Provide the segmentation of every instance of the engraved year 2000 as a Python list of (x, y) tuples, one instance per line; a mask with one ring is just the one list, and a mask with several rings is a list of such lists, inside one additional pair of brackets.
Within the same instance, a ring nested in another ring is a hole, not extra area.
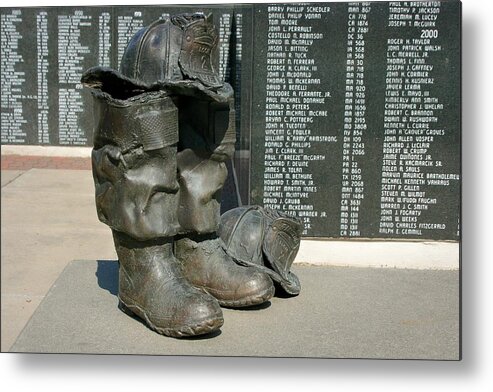
[(421, 30), (421, 38), (438, 38), (438, 30), (434, 29), (423, 29), (425, 30)]

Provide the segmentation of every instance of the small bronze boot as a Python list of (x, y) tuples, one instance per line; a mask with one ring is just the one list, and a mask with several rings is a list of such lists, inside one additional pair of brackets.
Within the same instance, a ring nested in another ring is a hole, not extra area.
[(210, 333), (220, 328), (224, 322), (221, 309), (214, 298), (191, 286), (181, 272), (179, 263), (173, 255), (172, 250), (172, 243), (170, 239), (161, 239), (149, 241), (137, 241), (122, 233), (113, 231), (116, 250), (120, 261), (119, 278), (119, 308), (127, 314), (137, 316), (141, 319), (153, 330), (161, 334), (178, 338)]
[(231, 257), (226, 254), (221, 238), (206, 239), (202, 236), (195, 241), (189, 238), (182, 238), (175, 241), (175, 255), (180, 260), (184, 276), (194, 286), (201, 289), (216, 298), (220, 305), (233, 308), (241, 308), (261, 304), (269, 300), (274, 294), (275, 289), (272, 281), (268, 275), (257, 271), (253, 268), (241, 266), (235, 263)]

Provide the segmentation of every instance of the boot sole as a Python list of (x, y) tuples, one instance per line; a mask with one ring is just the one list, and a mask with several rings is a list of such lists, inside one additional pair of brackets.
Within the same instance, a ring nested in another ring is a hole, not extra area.
[[(275, 287), (272, 286), (267, 289), (261, 293), (244, 298), (240, 300), (226, 300), (215, 297), (219, 304), (224, 307), (233, 308), (241, 308), (259, 305), (266, 302), (274, 296), (275, 291)], [(204, 289), (210, 295), (215, 296), (213, 294)]]
[(149, 318), (144, 310), (137, 305), (128, 305), (123, 303), (120, 298), (118, 306), (124, 313), (132, 317), (137, 317), (145, 322), (150, 329), (160, 334), (175, 338), (179, 338), (202, 335), (210, 333), (215, 331), (223, 325), (224, 321), (223, 317), (219, 317), (203, 321), (194, 325), (189, 325), (178, 328), (168, 328), (156, 326)]

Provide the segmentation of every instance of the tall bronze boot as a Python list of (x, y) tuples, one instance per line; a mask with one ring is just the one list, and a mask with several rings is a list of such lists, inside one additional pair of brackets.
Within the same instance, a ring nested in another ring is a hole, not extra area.
[(172, 238), (180, 231), (177, 216), (179, 186), (177, 180), (177, 164), (178, 118), (177, 109), (167, 91), (149, 91), (143, 86), (137, 85), (116, 72), (108, 69), (95, 68), (87, 71), (82, 80), (86, 86), (91, 87), (94, 99), (95, 130), (92, 163), (96, 197), (96, 205), (99, 219), (112, 228), (117, 253), (120, 261), (119, 280), (119, 292), (120, 308), (127, 313), (138, 316), (152, 329), (161, 334), (176, 337), (199, 335), (211, 332), (221, 327), (223, 320), (221, 309), (214, 298), (195, 288), (184, 278), (178, 263), (173, 254)]

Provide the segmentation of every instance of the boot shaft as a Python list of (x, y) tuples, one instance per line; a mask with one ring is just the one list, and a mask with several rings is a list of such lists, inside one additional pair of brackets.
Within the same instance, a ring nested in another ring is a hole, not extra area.
[(160, 279), (164, 280), (181, 276), (177, 262), (173, 255), (173, 246), (171, 238), (160, 238), (155, 240), (145, 241), (137, 241), (125, 234), (113, 230), (113, 235), (115, 246), (119, 261), (120, 266), (119, 271), (119, 293), (125, 293), (135, 299), (138, 299), (145, 291), (152, 290), (149, 286), (151, 281), (159, 282)]
[(92, 154), (93, 177), (95, 185), (96, 205), (99, 219), (116, 231), (125, 233), (140, 241), (173, 236), (179, 232), (177, 213), (179, 201), (177, 173), (178, 110), (170, 96), (165, 91), (152, 91), (142, 93), (129, 88), (125, 83), (115, 85), (102, 76), (100, 87), (92, 90), (94, 102), (94, 148)]

